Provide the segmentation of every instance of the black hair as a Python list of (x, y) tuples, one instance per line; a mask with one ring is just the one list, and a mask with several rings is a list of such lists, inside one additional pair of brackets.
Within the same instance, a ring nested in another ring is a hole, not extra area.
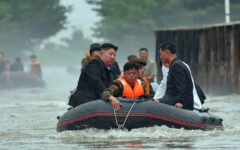
[(101, 51), (101, 47), (92, 47), (90, 50), (90, 55), (92, 55), (94, 51)]
[(144, 51), (146, 51), (148, 54), (148, 49), (146, 48), (140, 48), (139, 52)]
[(33, 58), (37, 58), (37, 56), (35, 55), (31, 55), (30, 58), (32, 59)]
[(137, 56), (135, 55), (130, 55), (127, 57), (128, 61), (133, 61), (137, 59)]
[(123, 70), (125, 71), (129, 71), (127, 70), (134, 69), (139, 70), (139, 65), (134, 62), (128, 62), (124, 65)]
[(146, 66), (146, 61), (143, 59), (139, 59), (141, 58), (137, 59), (136, 58), (135, 63), (139, 65), (139, 67)]
[(170, 42), (164, 42), (166, 43), (162, 43), (160, 46), (160, 48), (162, 51), (169, 50), (172, 54), (176, 54), (176, 49), (174, 44)]
[(95, 47), (100, 47), (102, 46), (98, 43), (93, 43), (90, 45), (90, 49), (94, 48)]
[(111, 49), (109, 48), (113, 48), (116, 52), (118, 49), (118, 47), (110, 43), (105, 43), (101, 45), (101, 50), (106, 50), (104, 51)]

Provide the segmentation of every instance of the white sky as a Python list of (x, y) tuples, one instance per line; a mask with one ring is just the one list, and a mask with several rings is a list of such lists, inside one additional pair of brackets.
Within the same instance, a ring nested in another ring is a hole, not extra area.
[(93, 37), (93, 32), (91, 28), (93, 28), (94, 27), (96, 22), (100, 20), (100, 18), (95, 11), (92, 10), (93, 6), (92, 6), (87, 3), (86, 4), (86, 0), (60, 0), (60, 3), (65, 6), (72, 6), (72, 10), (71, 12), (67, 14), (67, 22), (66, 27), (68, 28), (60, 31), (55, 35), (47, 39), (46, 40), (44, 43), (47, 42), (52, 42), (58, 45), (67, 46), (67, 45), (68, 44), (60, 39), (67, 38), (71, 38), (73, 33), (75, 29), (80, 29), (83, 33), (85, 37), (94, 40), (98, 41), (100, 40)]
[(94, 27), (94, 24), (101, 19), (99, 18), (101, 17), (97, 16), (96, 12), (92, 10), (92, 5), (87, 4), (85, 0), (61, 0), (61, 4), (67, 6), (72, 5), (73, 8), (72, 12), (68, 14), (68, 22), (67, 27), (76, 27), (77, 29), (81, 29), (86, 37), (92, 37), (92, 33), (91, 28)]

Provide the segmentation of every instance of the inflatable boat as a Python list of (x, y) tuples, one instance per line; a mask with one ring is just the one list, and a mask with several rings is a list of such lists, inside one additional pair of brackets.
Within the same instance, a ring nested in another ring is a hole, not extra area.
[(18, 88), (27, 88), (40, 87), (44, 87), (46, 86), (43, 80), (41, 79), (37, 76), (33, 74), (26, 72), (21, 71), (17, 71), (17, 72), (4, 73), (0, 74), (0, 89)]
[(118, 98), (122, 104), (120, 111), (116, 112), (113, 109), (111, 103), (103, 100), (98, 100), (89, 102), (68, 110), (67, 112), (60, 117), (58, 117), (57, 130), (59, 132), (67, 130), (80, 130), (88, 128), (106, 129), (119, 128), (125, 128), (129, 130), (137, 128), (166, 125), (166, 126), (174, 128), (195, 129), (208, 130), (219, 129), (223, 129), (222, 119), (208, 112), (193, 111), (189, 110), (181, 109), (168, 105), (162, 103), (158, 103), (151, 100), (127, 99), (122, 98)]

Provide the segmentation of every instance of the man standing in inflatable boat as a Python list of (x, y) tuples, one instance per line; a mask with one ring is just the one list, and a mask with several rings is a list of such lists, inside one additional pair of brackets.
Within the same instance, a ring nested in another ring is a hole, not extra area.
[(105, 90), (102, 95), (102, 99), (107, 100), (108, 100), (112, 103), (113, 107), (116, 111), (119, 111), (120, 110), (120, 106), (122, 105), (116, 97), (133, 98), (141, 97), (146, 98), (152, 99), (153, 97), (153, 93), (148, 93), (146, 89), (146, 83), (137, 78), (139, 78), (139, 65), (134, 62), (128, 62), (124, 65), (123, 72), (124, 70), (124, 75), (113, 82), (110, 86), (110, 87)]
[(167, 104), (172, 105), (178, 108), (189, 109), (189, 110), (198, 109), (198, 110), (202, 109), (202, 105), (204, 101), (205, 97), (206, 98), (199, 86), (195, 84), (194, 80), (191, 73), (190, 67), (185, 63), (179, 59), (177, 58), (175, 45), (169, 42), (167, 42), (160, 45), (160, 57), (162, 61), (167, 63), (170, 64), (167, 79), (166, 91), (164, 96), (158, 100), (159, 102)]
[(115, 61), (116, 52), (118, 48), (118, 47), (110, 43), (105, 43), (101, 45), (101, 48), (100, 55), (90, 61), (82, 71), (78, 82), (77, 90), (71, 96), (69, 101), (69, 105), (73, 107), (75, 107), (81, 104), (92, 101), (98, 99), (102, 98), (101, 97), (102, 92), (108, 87), (109, 87), (113, 80), (113, 77), (111, 72), (110, 67)]

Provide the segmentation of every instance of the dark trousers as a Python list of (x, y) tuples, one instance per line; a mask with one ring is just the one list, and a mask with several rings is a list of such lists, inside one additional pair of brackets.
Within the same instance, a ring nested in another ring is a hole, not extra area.
[(174, 106), (176, 104), (175, 100), (174, 100), (168, 96), (165, 95), (163, 98), (159, 99), (160, 102), (166, 104)]

